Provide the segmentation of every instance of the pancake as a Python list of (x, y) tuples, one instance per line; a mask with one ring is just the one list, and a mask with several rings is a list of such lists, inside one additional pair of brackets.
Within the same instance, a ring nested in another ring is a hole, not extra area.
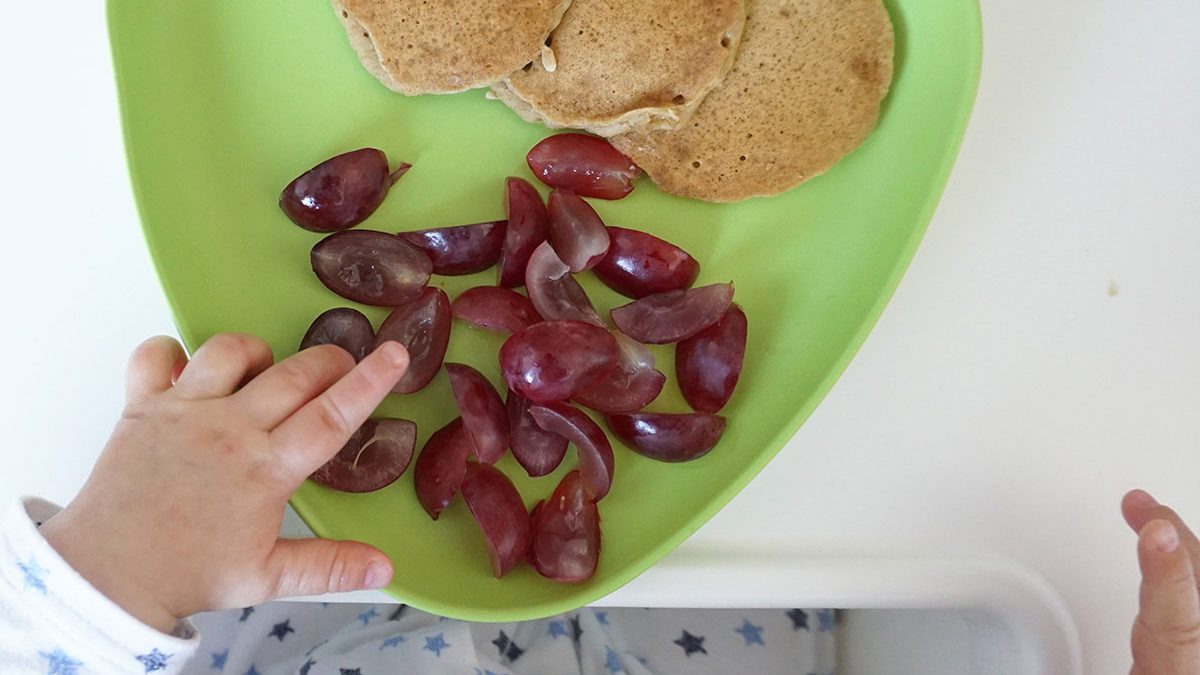
[(687, 123), (672, 131), (632, 132), (611, 137), (612, 144), (633, 159), (667, 193), (716, 202), (729, 202), (784, 192), (826, 171), (865, 139), (878, 121), (880, 105), (891, 84), (894, 37), (890, 19), (880, 0), (747, 0), (747, 20), (736, 62), (719, 87), (708, 94)]
[(429, 93), (453, 93), (494, 84), (538, 56), (546, 38), (559, 22), (570, 0), (358, 0), (332, 0), (334, 10), (346, 29), (350, 42), (367, 70), (390, 89), (409, 95)]
[(578, 128), (607, 136), (627, 131), (674, 127), (686, 119), (733, 65), (745, 20), (745, 0), (574, 0), (548, 42), (548, 52), (492, 89), (496, 95), (528, 121), (541, 122), (552, 128)]

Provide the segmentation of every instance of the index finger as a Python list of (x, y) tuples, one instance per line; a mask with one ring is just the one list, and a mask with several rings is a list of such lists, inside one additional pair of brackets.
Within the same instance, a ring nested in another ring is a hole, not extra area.
[(357, 428), (363, 424), (407, 369), (409, 361), (407, 350), (398, 343), (389, 341), (383, 344), (324, 392), (303, 406), (271, 432), (272, 443), (289, 475), (297, 484), (322, 465), (338, 452)]
[(1158, 675), (1183, 675), (1195, 672), (1195, 666), (1200, 660), (1200, 599), (1194, 579), (1191, 561), (1180, 541), (1179, 534), (1168, 521), (1157, 519), (1147, 524), (1139, 533), (1138, 558), (1143, 578), (1139, 595), (1139, 614), (1132, 633), (1132, 646), (1136, 672)]
[(1122, 501), (1121, 508), (1126, 521), (1135, 533), (1140, 533), (1152, 520), (1166, 520), (1174, 527), (1190, 557), (1193, 568), (1196, 572), (1196, 582), (1200, 586), (1200, 541), (1179, 515), (1171, 508), (1159, 502), (1145, 490), (1135, 489), (1126, 494)]

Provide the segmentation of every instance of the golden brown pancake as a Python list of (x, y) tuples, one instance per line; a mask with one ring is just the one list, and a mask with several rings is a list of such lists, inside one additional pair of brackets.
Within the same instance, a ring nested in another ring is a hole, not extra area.
[(747, 0), (747, 21), (736, 62), (719, 87), (706, 96), (688, 122), (674, 130), (625, 133), (611, 138), (613, 145), (636, 161), (664, 192), (715, 202), (728, 202), (781, 193), (826, 171), (863, 141), (878, 121), (880, 104), (891, 84), (894, 37), (890, 20), (881, 0)]
[(553, 128), (578, 128), (609, 136), (626, 131), (674, 127), (687, 118), (708, 92), (718, 85), (733, 64), (745, 19), (745, 0), (574, 0), (548, 42), (549, 52), (492, 88), (496, 95), (529, 121), (539, 121)]
[(546, 38), (560, 20), (571, 0), (332, 0), (334, 9), (346, 29), (351, 43), (366, 69), (386, 86), (403, 94), (451, 93), (494, 84), (538, 56)]

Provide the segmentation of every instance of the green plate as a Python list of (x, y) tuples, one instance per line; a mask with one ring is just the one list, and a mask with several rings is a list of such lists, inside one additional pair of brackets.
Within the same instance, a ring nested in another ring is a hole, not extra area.
[[(783, 196), (719, 206), (665, 196), (644, 179), (627, 200), (593, 203), (608, 223), (650, 230), (682, 246), (703, 263), (700, 284), (732, 280), (750, 321), (750, 342), (739, 390), (725, 412), (731, 424), (719, 447), (700, 460), (682, 465), (655, 463), (617, 445), (615, 487), (602, 503), (603, 551), (595, 578), (581, 585), (556, 585), (524, 566), (500, 581), (492, 577), (480, 533), (460, 500), (434, 524), (417, 505), (410, 472), (393, 485), (372, 494), (346, 496), (308, 483), (292, 499), (297, 512), (322, 536), (363, 540), (381, 548), (394, 559), (396, 574), (389, 592), (413, 606), (459, 619), (508, 621), (542, 617), (587, 604), (619, 588), (669, 552), (728, 502), (787, 442), (844, 370), (886, 304), (921, 239), (952, 166), (974, 99), (980, 66), (981, 26), (976, 0), (890, 0), (889, 6), (897, 33), (896, 76), (878, 128), (863, 146), (825, 175)], [(330, 155), (371, 145), (414, 165), (363, 228), (398, 231), (500, 218), (503, 176), (530, 176), (523, 155), (547, 130), (524, 122), (481, 92), (408, 98), (387, 91), (361, 68), (326, 0), (257, 0), (240, 2), (109, 0), (109, 23), (130, 168), (148, 245), (182, 337), (191, 349), (220, 331), (246, 331), (266, 338), (279, 357), (292, 353), (311, 320), (324, 309), (348, 304), (326, 290), (309, 271), (308, 252), (320, 237), (293, 226), (277, 208), (278, 193), (294, 176)], [(444, 371), (422, 393), (386, 400), (379, 412), (418, 422), (420, 442), (456, 414)], [(503, 338), (457, 325), (447, 359), (473, 364), (499, 384), (496, 355)], [(575, 460), (572, 454), (553, 476), (530, 480), (509, 456), (498, 465), (515, 481), (529, 505), (548, 494)], [(435, 279), (452, 297), (469, 286), (494, 283), (494, 270), (469, 277)], [(622, 299), (589, 277), (583, 284), (603, 310)], [(673, 380), (653, 409), (687, 410)], [(659, 349), (660, 364), (673, 379), (671, 351)], [(362, 307), (377, 324), (386, 312)]]

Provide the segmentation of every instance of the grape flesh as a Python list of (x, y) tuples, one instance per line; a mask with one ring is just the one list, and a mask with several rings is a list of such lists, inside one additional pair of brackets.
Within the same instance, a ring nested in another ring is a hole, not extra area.
[(502, 220), (474, 224), (399, 233), (399, 237), (422, 250), (431, 260), (433, 273), (446, 276), (455, 276), (476, 273), (497, 264), (505, 236), (507, 222)]
[(506, 403), (510, 426), (510, 446), (515, 458), (531, 477), (539, 477), (551, 473), (561, 464), (568, 447), (568, 441), (564, 437), (547, 431), (541, 428), (529, 413), (532, 402), (518, 393), (509, 390)]
[(563, 436), (576, 446), (579, 452), (579, 466), (588, 495), (594, 502), (601, 499), (610, 491), (614, 470), (614, 458), (612, 448), (605, 433), (586, 413), (566, 403), (554, 402), (531, 407), (530, 414), (543, 429)]
[(360, 223), (373, 213), (383, 201), (391, 187), (412, 165), (401, 163), (395, 171), (389, 172), (387, 156), (381, 151), (373, 148), (364, 148), (335, 156), (306, 171), (284, 188), (279, 197), (279, 206), (292, 222), (304, 229), (322, 233), (344, 230)]
[(501, 348), (500, 355), (501, 371), (508, 388), (537, 403), (566, 400), (611, 372), (619, 360), (619, 350), (615, 338), (606, 330), (581, 321), (561, 320), (540, 322), (509, 337)]
[(389, 340), (398, 342), (408, 349), (409, 361), (408, 369), (391, 390), (395, 393), (405, 394), (415, 392), (425, 387), (433, 378), (441, 367), (448, 345), (452, 321), (449, 300), (444, 292), (437, 288), (425, 288), (417, 298), (394, 309), (378, 329), (375, 347)]
[(644, 232), (616, 227), (609, 227), (610, 246), (608, 252), (592, 269), (600, 281), (619, 293), (635, 299), (659, 293), (690, 288), (700, 273), (700, 264), (684, 250), (664, 240)]
[(506, 188), (504, 204), (508, 223), (499, 261), (498, 285), (504, 287), (516, 287), (524, 283), (526, 266), (533, 252), (546, 238), (548, 230), (548, 215), (541, 197), (535, 188), (525, 180), (510, 176), (506, 181)]
[(580, 133), (565, 133), (554, 135), (542, 140), (529, 151), (526, 158), (531, 171), (540, 181), (553, 188), (566, 188), (584, 196), (611, 200), (623, 198), (633, 190), (633, 182), (640, 174), (640, 168), (604, 139)]
[(347, 299), (374, 306), (395, 306), (415, 298), (428, 283), (432, 270), (432, 263), (423, 252), (395, 235), (369, 230), (350, 230), (329, 235), (313, 247), (310, 257), (312, 268), (319, 280), (333, 292)]
[(601, 543), (600, 517), (597, 505), (588, 496), (580, 472), (576, 470), (565, 475), (550, 498), (536, 506), (531, 516), (532, 530), (531, 536), (530, 561), (540, 575), (564, 583), (578, 583), (591, 578), (597, 566)]
[(614, 322), (623, 333), (643, 343), (650, 344), (662, 344), (676, 342), (693, 336), (719, 320), (725, 313), (732, 301), (734, 291), (732, 283), (711, 285), (687, 290), (671, 291), (645, 297), (612, 310), (610, 314)]
[(676, 369), (680, 388), (687, 402), (697, 411), (715, 413), (722, 409), (731, 398), (742, 371), (747, 339), (747, 317), (740, 307), (734, 303), (720, 320), (691, 337), (680, 341), (676, 347)]
[(405, 472), (412, 458), (416, 436), (416, 424), (410, 420), (384, 418), (367, 421), (354, 433), (339, 452), (310, 476), (314, 482), (343, 492), (360, 493), (378, 490), (394, 482)]
[(509, 416), (504, 404), (493, 386), (478, 370), (462, 363), (447, 363), (446, 367), (454, 396), (465, 426), (473, 444), (476, 457), (480, 463), (493, 464), (503, 456), (509, 444)]
[(324, 312), (315, 319), (304, 336), (299, 347), (301, 351), (310, 347), (325, 344), (334, 344), (349, 352), (358, 363), (370, 352), (375, 340), (375, 332), (369, 320), (360, 312), (351, 308), (334, 308)]
[(682, 462), (694, 460), (707, 454), (719, 441), (726, 427), (725, 417), (706, 413), (673, 414), (669, 413), (635, 413), (608, 416), (608, 423), (615, 435), (640, 454), (663, 462)]

